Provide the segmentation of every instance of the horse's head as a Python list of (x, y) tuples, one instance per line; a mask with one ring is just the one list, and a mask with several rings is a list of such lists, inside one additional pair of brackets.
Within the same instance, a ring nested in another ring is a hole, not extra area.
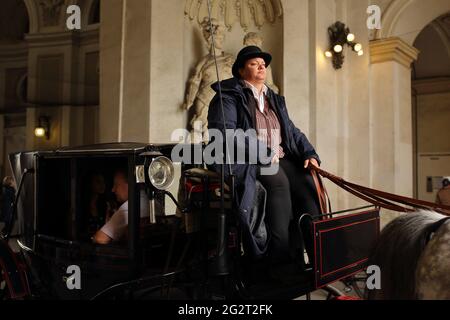
[[(446, 297), (450, 300), (450, 278), (448, 274), (450, 263), (450, 222), (445, 216), (431, 211), (419, 211), (400, 216), (387, 225), (383, 230), (371, 254), (369, 264), (379, 266), (381, 271), (381, 289), (369, 291), (368, 299), (399, 299), (403, 300), (420, 299), (432, 299), (436, 297)], [(446, 278), (445, 286), (441, 277)]]
[(430, 299), (441, 300), (450, 300), (450, 219), (441, 220), (441, 225), (437, 224), (436, 229), (430, 236), (430, 240), (419, 259), (416, 269), (416, 294), (417, 298), (426, 300)]

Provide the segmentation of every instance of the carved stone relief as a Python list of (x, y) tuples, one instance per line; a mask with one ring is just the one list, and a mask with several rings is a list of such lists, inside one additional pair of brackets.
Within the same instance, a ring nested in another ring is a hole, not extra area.
[[(281, 0), (210, 0), (211, 4), (211, 14), (214, 19), (223, 19), (227, 28), (231, 29), (235, 22), (239, 19), (240, 24), (245, 31), (249, 28), (252, 21), (260, 29), (266, 22), (273, 23), (277, 20), (276, 19), (281, 17), (283, 13), (283, 9)], [(186, 0), (185, 7), (185, 15), (187, 16), (192, 20), (197, 19), (200, 24), (206, 16), (208, 18), (208, 4), (207, 0)]]
[(208, 18), (201, 23), (204, 39), (209, 50), (209, 52), (197, 65), (195, 69), (195, 74), (189, 79), (186, 98), (182, 109), (189, 110), (192, 106), (194, 109), (194, 114), (190, 122), (193, 133), (202, 134), (207, 141), (207, 119), (208, 107), (210, 102), (216, 93), (211, 89), (211, 85), (217, 81), (216, 68), (215, 66), (214, 55), (211, 39), (211, 33), (213, 32), (214, 36), (219, 76), (221, 80), (232, 78), (232, 66), (235, 60), (234, 56), (223, 51), (223, 46), (225, 39), (226, 29), (224, 24), (215, 19), (212, 20), (213, 28), (211, 32)]
[(63, 4), (63, 0), (39, 0), (39, 4), (41, 8), (43, 26), (53, 26), (58, 25), (62, 6)]

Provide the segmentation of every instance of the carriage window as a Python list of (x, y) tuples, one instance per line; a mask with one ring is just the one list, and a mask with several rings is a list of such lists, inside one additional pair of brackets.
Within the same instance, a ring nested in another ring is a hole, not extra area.
[(98, 158), (91, 157), (87, 158), (75, 158), (43, 159), (39, 159), (38, 193), (37, 233), (66, 240), (83, 241), (90, 242), (93, 234), (102, 227), (118, 208), (122, 204), (112, 191), (114, 174), (118, 169), (127, 170), (127, 158)]
[(39, 168), (37, 198), (38, 211), (37, 220), (37, 232), (41, 234), (65, 239), (69, 238), (72, 231), (71, 224), (71, 213), (73, 208), (71, 205), (71, 165), (70, 159), (48, 159), (39, 162)]

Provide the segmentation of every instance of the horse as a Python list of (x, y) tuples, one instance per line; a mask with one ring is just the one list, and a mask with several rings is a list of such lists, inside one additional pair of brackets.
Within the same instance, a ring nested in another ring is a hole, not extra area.
[(369, 264), (379, 266), (381, 274), (381, 288), (377, 290), (369, 290), (367, 299), (372, 300), (450, 300), (450, 218), (433, 211), (425, 211), (421, 210), (403, 215), (390, 222), (383, 230), (370, 255)]

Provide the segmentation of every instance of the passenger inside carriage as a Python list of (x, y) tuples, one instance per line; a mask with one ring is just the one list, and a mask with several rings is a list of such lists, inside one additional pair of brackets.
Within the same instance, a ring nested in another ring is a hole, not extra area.
[(83, 211), (82, 224), (90, 237), (109, 220), (114, 212), (119, 208), (115, 197), (106, 192), (106, 183), (104, 175), (99, 172), (88, 173), (88, 181), (86, 190), (82, 200), (83, 206), (82, 213)]
[[(95, 233), (92, 239), (94, 243), (101, 244), (107, 244), (123, 240), (126, 238), (128, 229), (128, 178), (127, 171), (123, 169), (117, 169), (114, 176), (112, 191), (115, 194), (117, 202), (119, 205), (118, 209), (109, 217), (107, 217), (105, 224)], [(140, 213), (141, 218), (146, 216), (148, 212), (148, 201), (144, 192), (140, 192)]]

